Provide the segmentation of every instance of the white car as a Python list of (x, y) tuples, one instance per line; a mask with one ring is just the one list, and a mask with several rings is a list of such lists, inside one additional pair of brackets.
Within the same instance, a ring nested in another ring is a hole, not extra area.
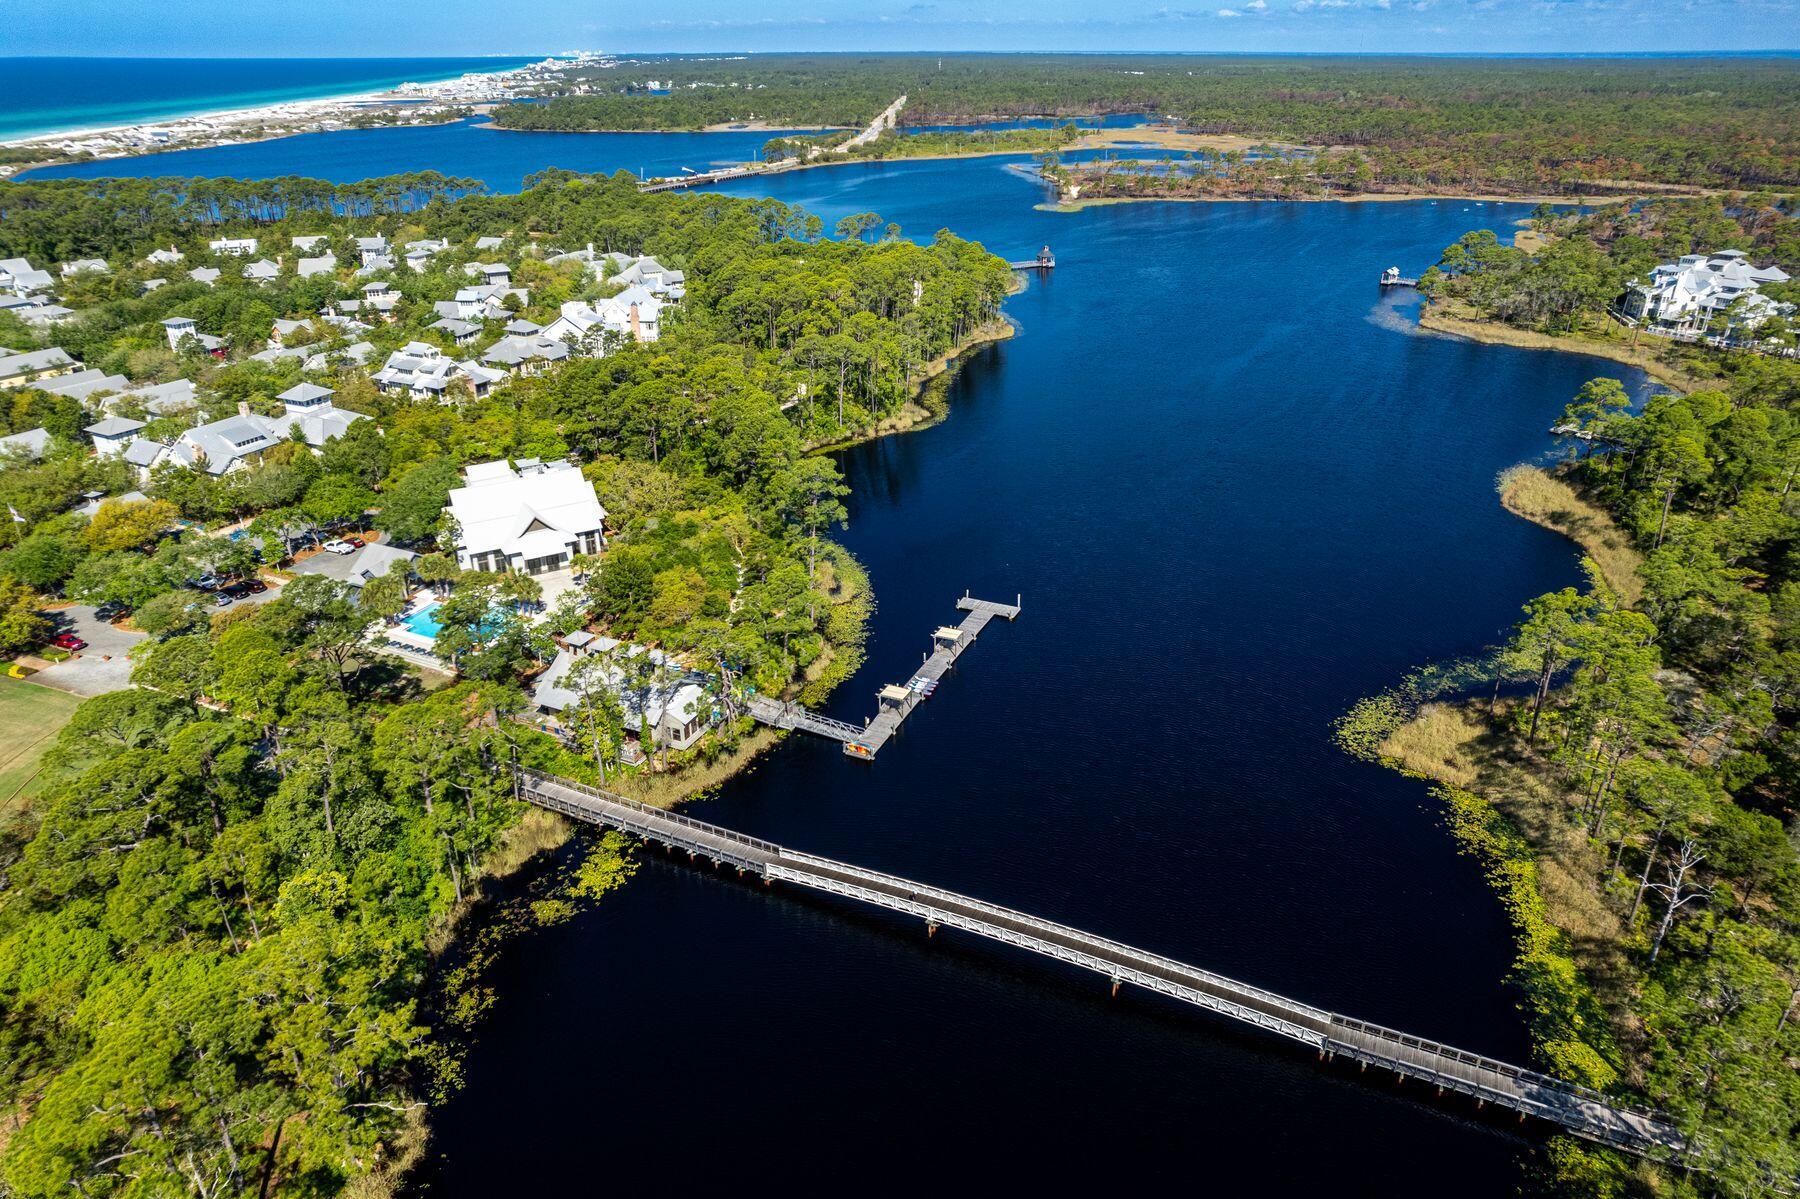
[(348, 555), (355, 552), (355, 547), (345, 541), (334, 539), (324, 543), (322, 549), (327, 552), (339, 555)]

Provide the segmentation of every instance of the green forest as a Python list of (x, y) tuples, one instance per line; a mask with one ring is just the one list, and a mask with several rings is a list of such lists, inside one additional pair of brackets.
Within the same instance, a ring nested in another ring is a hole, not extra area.
[[(1759, 264), (1779, 266), (1800, 276), (1800, 196), (1759, 193), (1709, 199), (1657, 199), (1601, 206), (1585, 214), (1541, 207), (1531, 222), (1531, 247), (1504, 244), (1492, 230), (1473, 230), (1451, 246), (1421, 280), (1421, 289), (1435, 302), (1483, 319), (1546, 333), (1619, 341), (1630, 335), (1605, 314), (1631, 281), (1647, 277), (1656, 265), (1690, 254), (1740, 249)], [(1775, 317), (1757, 332), (1776, 345), (1795, 344), (1794, 322)], [(1800, 298), (1800, 289), (1791, 282), (1761, 287), (1761, 294), (1776, 300)]]
[[(579, 752), (517, 720), (552, 633), (592, 625), (713, 667), (724, 704), (736, 688), (821, 694), (856, 664), (872, 599), (859, 566), (826, 536), (845, 517), (837, 468), (808, 446), (849, 437), (911, 399), (919, 370), (992, 322), (1012, 279), (998, 258), (945, 232), (927, 247), (891, 238), (822, 239), (818, 219), (784, 205), (707, 195), (641, 196), (632, 180), (545, 173), (518, 196), (487, 196), (469, 182), (412, 176), (342, 188), (309, 179), (199, 185), (187, 180), (24, 182), (0, 191), (3, 254), (97, 255), (122, 264), (174, 243), (200, 263), (218, 233), (323, 234), (348, 255), (351, 236), (501, 238), (540, 306), (587, 288), (578, 265), (545, 262), (538, 244), (654, 253), (687, 271), (687, 297), (661, 337), (447, 404), (382, 396), (353, 368), (330, 377), (340, 404), (371, 416), (316, 455), (286, 444), (227, 477), (159, 467), (144, 502), (71, 512), (85, 492), (125, 487), (118, 464), (89, 457), (73, 402), (26, 387), (7, 392), (5, 428), (48, 427), (48, 455), (0, 462), (0, 495), (20, 516), (0, 526), (0, 637), (43, 635), (21, 626), (46, 599), (115, 603), (151, 635), (134, 657), (134, 688), (84, 702), (48, 752), (36, 796), (0, 823), (0, 1190), (9, 1195), (384, 1194), (400, 1184), (433, 1097), (456, 1082), (456, 1043), (485, 1005), (478, 978), (448, 946), (488, 872), (510, 867), (556, 839), (513, 795), (513, 770), (526, 765), (598, 782), (623, 770), (618, 705), (598, 695), (571, 716), (584, 733)], [(372, 579), (360, 593), (323, 576), (291, 577), (272, 602), (218, 611), (190, 585), (202, 572), (249, 573), (325, 527), (370, 525), (419, 552), (417, 577), (445, 590), (445, 645), (505, 603), (529, 604), (528, 581), (459, 571), (440, 540), (444, 499), (462, 464), (505, 456), (566, 456), (579, 461), (609, 511), (609, 548), (544, 626), (508, 628), (462, 647), (463, 680), (449, 684), (372, 652), (362, 634), (403, 595), (396, 579)], [(146, 265), (70, 286), (86, 315), (56, 340), (135, 382), (192, 376), (212, 406), (265, 408), (301, 375), (298, 361), (245, 362), (276, 316), (306, 316), (359, 283), (333, 277), (140, 288)], [(532, 918), (557, 920), (630, 869), (609, 841)], [(230, 358), (169, 351), (158, 320), (179, 310), (228, 343)], [(435, 336), (424, 302), (369, 334), (383, 348)], [(443, 286), (448, 265), (394, 283), (422, 297)], [(696, 754), (730, 751), (745, 730), (730, 719)], [(34, 336), (14, 321), (0, 341), (24, 349)], [(227, 520), (251, 522), (235, 541), (210, 534)], [(649, 770), (681, 767), (651, 741)]]
[[(1198, 133), (1233, 134), (1266, 141), (1335, 148), (1346, 178), (1390, 189), (1484, 189), (1516, 194), (1563, 194), (1615, 180), (1746, 189), (1792, 186), (1800, 179), (1800, 65), (1783, 58), (1523, 59), (1231, 56), (987, 55), (766, 56), (734, 61), (661, 58), (576, 75), (571, 94), (503, 107), (494, 118), (503, 128), (551, 130), (700, 129), (714, 124), (753, 121), (800, 129), (863, 125), (903, 94), (902, 127), (1024, 118), (1078, 118), (1147, 112)], [(643, 90), (646, 77), (674, 82), (668, 95)]]
[[(1555, 1072), (1670, 1113), (1695, 1145), (1694, 1171), (1664, 1171), (1563, 1137), (1552, 1144), (1548, 1170), (1565, 1193), (1759, 1196), (1788, 1193), (1800, 1162), (1800, 843), (1795, 802), (1800, 780), (1800, 533), (1793, 488), (1800, 471), (1800, 361), (1775, 354), (1673, 347), (1664, 372), (1685, 382), (1636, 404), (1618, 379), (1596, 378), (1571, 399), (1558, 426), (1573, 449), (1551, 477), (1523, 467), (1501, 480), (1510, 506), (1582, 540), (1591, 583), (1535, 598), (1492, 659), (1426, 675), (1407, 690), (1362, 704), (1343, 725), (1350, 748), (1435, 778), (1457, 836), (1486, 862), (1519, 931), (1517, 971), (1541, 1059)], [(1562, 334), (1599, 321), (1626, 281), (1681, 254), (1733, 247), (1794, 267), (1796, 223), (1790, 210), (1752, 201), (1655, 201), (1576, 215), (1543, 210), (1531, 224), (1543, 241), (1529, 253), (1476, 230), (1449, 248), (1428, 292), (1475, 308), (1485, 320)], [(1517, 504), (1511, 497), (1537, 490), (1544, 498)]]

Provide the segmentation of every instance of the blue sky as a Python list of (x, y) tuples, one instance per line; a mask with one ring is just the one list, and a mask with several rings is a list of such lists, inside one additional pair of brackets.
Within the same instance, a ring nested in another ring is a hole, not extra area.
[(1211, 0), (852, 0), (770, 3), (753, 0), (658, 0), (654, 4), (577, 0), (533, 0), (527, 5), (477, 0), (157, 0), (5, 0), (7, 30), (0, 53), (186, 56), (376, 56), (547, 53), (571, 49), (614, 51), (904, 50), (1133, 50), (1363, 52), (1566, 52), (1779, 49), (1800, 48), (1800, 0)]

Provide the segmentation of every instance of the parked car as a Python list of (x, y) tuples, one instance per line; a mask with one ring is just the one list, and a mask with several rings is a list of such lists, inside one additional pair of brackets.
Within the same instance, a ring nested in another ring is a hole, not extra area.
[(365, 540), (356, 536), (345, 536), (342, 540), (351, 546), (358, 549), (363, 548), (366, 544)]
[(110, 622), (118, 619), (126, 614), (127, 610), (125, 605), (117, 601), (107, 601), (97, 606), (95, 610), (95, 618), (102, 621)]
[(355, 552), (358, 547), (345, 540), (334, 539), (323, 544), (322, 549), (326, 552), (339, 555), (347, 555)]
[(247, 592), (253, 594), (261, 594), (268, 590), (267, 584), (263, 582), (260, 578), (252, 578), (244, 581), (242, 585)]
[(214, 574), (207, 573), (192, 581), (192, 585), (196, 588), (203, 591), (213, 591), (220, 585), (222, 580)]
[(222, 608), (230, 606), (233, 603), (234, 597), (228, 590), (222, 589), (214, 595), (214, 601), (215, 605)]
[(87, 648), (87, 642), (73, 633), (65, 633), (54, 636), (53, 641), (54, 645), (65, 650), (76, 651)]

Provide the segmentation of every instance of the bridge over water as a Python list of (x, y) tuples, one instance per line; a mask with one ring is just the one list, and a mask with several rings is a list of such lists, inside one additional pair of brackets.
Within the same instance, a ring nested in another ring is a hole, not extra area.
[(1665, 1159), (1688, 1155), (1686, 1139), (1671, 1121), (1658, 1113), (1618, 1105), (1597, 1092), (1527, 1069), (1329, 1011), (1111, 939), (926, 884), (813, 855), (566, 780), (531, 772), (520, 772), (520, 798), (579, 820), (615, 828), (771, 882), (779, 880), (921, 919), (932, 934), (940, 927), (957, 928), (1109, 977), (1115, 994), (1124, 983), (1142, 987), (1314, 1048), (1322, 1061), (1342, 1056), (1389, 1073), (1473, 1098), (1479, 1106), (1491, 1103), (1555, 1125), (1593, 1141), (1636, 1154)]

